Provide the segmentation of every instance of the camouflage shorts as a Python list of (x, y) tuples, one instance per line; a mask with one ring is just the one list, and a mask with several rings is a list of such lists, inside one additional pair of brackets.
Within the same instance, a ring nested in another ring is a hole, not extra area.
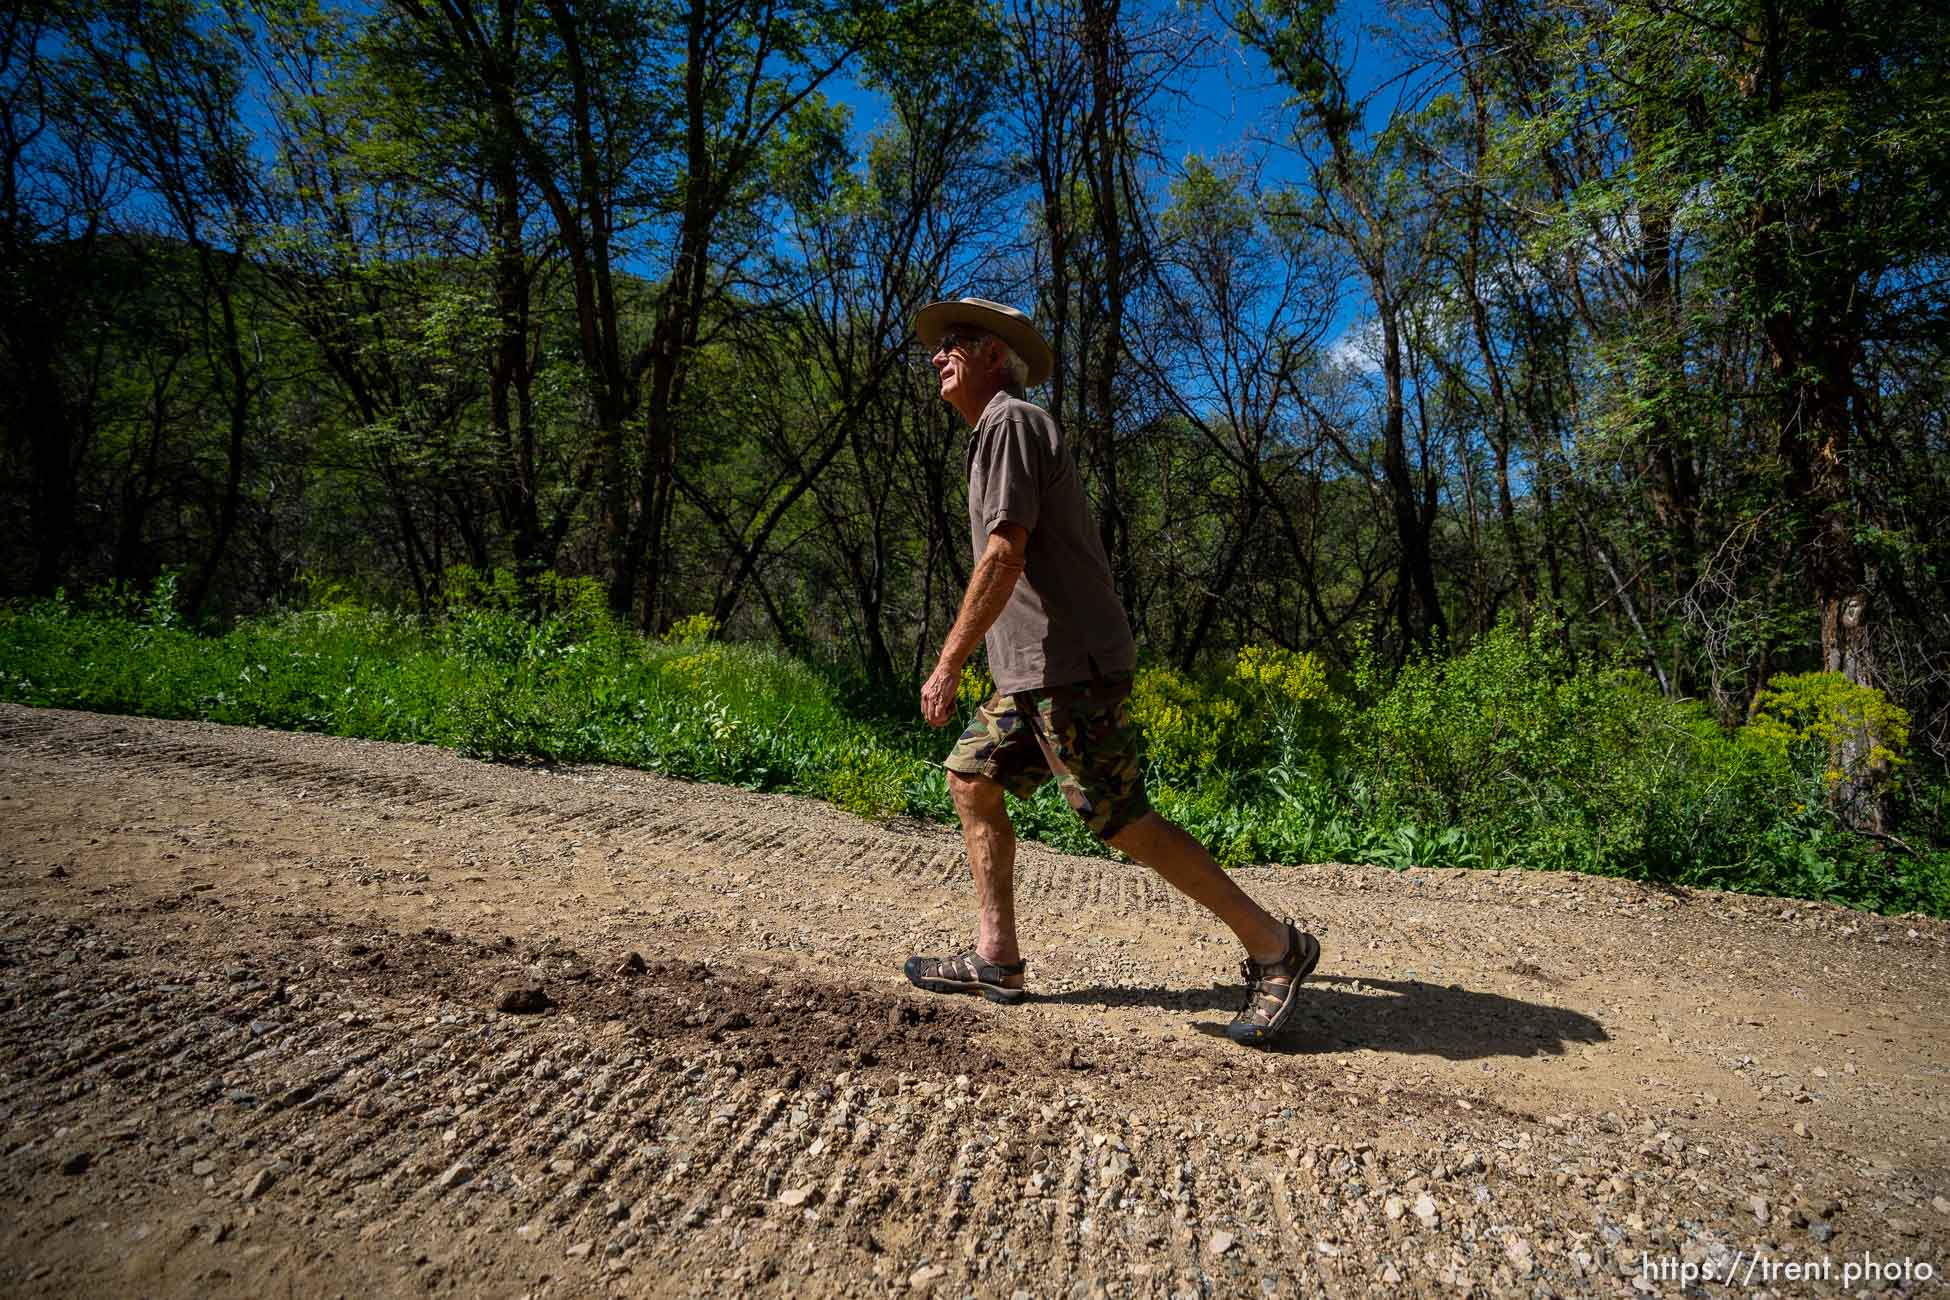
[(1027, 798), (1054, 774), (1064, 797), (1098, 839), (1108, 840), (1150, 811), (1139, 761), (1138, 733), (1125, 708), (1133, 683), (1129, 673), (1085, 683), (995, 696), (981, 706), (943, 764), (950, 772), (993, 779), (1018, 798)]

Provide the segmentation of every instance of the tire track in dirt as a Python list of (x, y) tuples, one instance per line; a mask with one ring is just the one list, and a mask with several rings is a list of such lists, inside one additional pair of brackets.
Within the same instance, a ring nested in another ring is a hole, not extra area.
[[(67, 1071), (33, 1049), (8, 1057), (8, 1079), (42, 1088), (70, 1077), (90, 1080), (51, 1107), (73, 1109), (104, 1093), (114, 1109), (204, 1116), (212, 1139), (180, 1143), (173, 1164), (191, 1162), (226, 1195), (253, 1206), (275, 1199), (307, 1218), (344, 1214), (360, 1241), (406, 1240), (441, 1231), (456, 1213), (509, 1230), (541, 1224), (557, 1239), (630, 1240), (609, 1259), (626, 1260), (644, 1249), (696, 1250), (695, 1232), (721, 1236), (745, 1219), (783, 1210), (824, 1210), (844, 1240), (872, 1243), (869, 1254), (902, 1257), (902, 1275), (939, 1266), (958, 1277), (999, 1249), (1029, 1278), (1051, 1264), (1094, 1279), (1103, 1250), (1149, 1250), (1149, 1244), (1105, 1222), (1114, 1187), (1097, 1178), (1106, 1155), (1075, 1122), (1054, 1198), (1053, 1237), (1035, 1216), (1010, 1212), (1021, 1191), (1016, 1162), (989, 1134), (1023, 1128), (1039, 1153), (1066, 1144), (1020, 1100), (965, 1076), (855, 1078), (844, 1071), (813, 1091), (792, 1091), (707, 1049), (701, 1059), (646, 1061), (634, 1047), (608, 1051), (572, 1030), (541, 1025), (501, 1044), (494, 1017), (461, 1009), (431, 1014), (357, 990), (359, 977), (327, 968), (293, 971), (306, 991), (281, 1001), (267, 953), (229, 953), (239, 967), (145, 984), (139, 998), (116, 993), (117, 973), (103, 962), (84, 981), (13, 984), (2, 1026), (15, 1043), (44, 998), (77, 1003), (89, 1013)], [(178, 1059), (179, 1035), (126, 1033), (130, 1018), (182, 1025), (198, 1037), (192, 1079), (144, 1076), (143, 1062)], [(453, 975), (425, 965), (452, 948), (417, 958), (411, 976), (438, 984)], [(1073, 1096), (1049, 1114), (1095, 1115), (1094, 1104)], [(74, 943), (73, 925), (42, 933), (43, 947)], [(659, 1223), (632, 1230), (636, 1205), (659, 1211)], [(765, 1248), (746, 1244), (736, 1252), (747, 1266), (767, 1259)], [(13, 1087), (0, 1110), (11, 1126), (22, 1110)], [(816, 1185), (821, 1193), (794, 1204), (781, 1194)], [(485, 1176), (493, 1164), (507, 1166), (505, 1181)], [(1224, 1201), (1231, 1177), (1206, 1198)], [(511, 1145), (511, 1129), (535, 1136)], [(1068, 1243), (1052, 1260), (1048, 1241)]]
[[(1787, 1206), (1827, 1211), (1832, 1250), (1939, 1251), (1946, 1180), (1942, 1010), (1892, 1000), (1868, 1026), (1810, 953), (1864, 988), (1911, 988), (1948, 975), (1944, 926), (1600, 881), (1317, 868), (1246, 871), (1247, 888), (1327, 936), (1329, 960), (1285, 1051), (1247, 1056), (1207, 1037), (1238, 993), (1210, 978), (1235, 960), (1199, 912), (1137, 867), (1022, 846), (1022, 898), (1037, 998), (1011, 1011), (906, 994), (888, 976), (893, 944), (962, 938), (968, 901), (957, 836), (945, 828), (871, 827), (816, 805), (597, 769), (496, 769), (429, 749), (0, 708), (0, 1238), (26, 1243), (0, 1270), (0, 1288), (208, 1294), (437, 1288), (635, 1294), (1091, 1291), (1139, 1295), (1501, 1291), (1618, 1294), (1640, 1252), (1808, 1246)], [(497, 983), (538, 980), (563, 1004), (539, 1021), (492, 1012)], [(612, 969), (634, 945), (656, 958), (634, 979)], [(93, 1222), (124, 1234), (115, 1252), (94, 1246)], [(1732, 1043), (1766, 1067), (1725, 1065)], [(1684, 1016), (1717, 1026), (1692, 1045)]]
[[(408, 781), (371, 778), (324, 763), (291, 758), (268, 761), (226, 753), (221, 731), (208, 742), (160, 742), (111, 736), (71, 737), (49, 728), (26, 729), (10, 714), (0, 716), (0, 743), (32, 738), (41, 750), (58, 756), (108, 764), (153, 778), (162, 764), (190, 777), (261, 789), (267, 800), (359, 798), (387, 803), (423, 822), (473, 816), (518, 823), (535, 832), (567, 831), (607, 840), (624, 860), (653, 861), (674, 856), (740, 866), (750, 858), (869, 888), (886, 899), (914, 882), (942, 891), (965, 883), (965, 870), (957, 854), (901, 837), (888, 840), (835, 829), (836, 817), (785, 832), (754, 822), (749, 812), (715, 799), (678, 798), (679, 812), (656, 809), (618, 813), (613, 804), (572, 797), (568, 803), (494, 797), (440, 788), (427, 779)], [(1109, 903), (1155, 908), (1192, 922), (1201, 915), (1175, 893), (1124, 867), (1093, 859), (1070, 859), (1031, 848), (1024, 856), (1037, 862), (1022, 886), (1023, 898), (1063, 911)], [(627, 899), (629, 889), (611, 872), (605, 889)], [(326, 738), (303, 736), (289, 738), (316, 744)], [(439, 751), (426, 751), (438, 760), (456, 761)]]

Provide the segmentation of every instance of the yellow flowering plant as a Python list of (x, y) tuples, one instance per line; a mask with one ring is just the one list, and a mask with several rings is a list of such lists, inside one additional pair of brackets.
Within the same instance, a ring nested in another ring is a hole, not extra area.
[(1904, 754), (1909, 738), (1909, 714), (1875, 688), (1855, 683), (1839, 672), (1815, 672), (1774, 677), (1756, 697), (1741, 738), (1798, 766), (1820, 765), (1822, 783), (1831, 792), (1845, 783), (1888, 782), (1907, 761)]
[(719, 629), (719, 622), (709, 613), (698, 612), (675, 621), (660, 639), (667, 644), (684, 644), (694, 642), (708, 641)]
[(1191, 785), (1220, 770), (1249, 771), (1278, 766), (1296, 767), (1296, 748), (1308, 746), (1334, 699), (1323, 664), (1313, 653), (1255, 644), (1241, 649), (1223, 679), (1201, 680), (1160, 665), (1138, 672), (1130, 703), (1131, 716), (1143, 731), (1151, 764), (1164, 777)]
[(1327, 701), (1331, 695), (1324, 666), (1314, 653), (1250, 644), (1239, 651), (1232, 674), (1233, 680), (1267, 695), (1269, 703), (1295, 705)]
[(972, 710), (988, 700), (994, 693), (995, 688), (993, 680), (983, 667), (971, 662), (965, 664), (961, 672), (957, 690), (957, 703), (963, 710)]

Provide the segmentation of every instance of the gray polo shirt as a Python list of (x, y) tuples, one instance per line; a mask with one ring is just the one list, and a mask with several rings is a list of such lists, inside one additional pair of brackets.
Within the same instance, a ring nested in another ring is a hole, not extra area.
[(1005, 522), (1021, 525), (1028, 533), (1025, 570), (986, 639), (990, 671), (1000, 692), (1009, 693), (1075, 683), (1135, 668), (1135, 644), (1076, 465), (1056, 421), (1043, 409), (1004, 390), (985, 407), (973, 431), (968, 450), (970, 529), (978, 561), (996, 527)]

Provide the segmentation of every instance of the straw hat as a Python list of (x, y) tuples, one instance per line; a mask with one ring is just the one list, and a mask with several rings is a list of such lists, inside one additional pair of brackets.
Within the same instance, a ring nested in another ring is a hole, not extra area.
[(915, 332), (930, 349), (937, 347), (941, 335), (955, 325), (965, 325), (991, 334), (1007, 343), (1028, 366), (1028, 386), (1040, 384), (1050, 376), (1054, 360), (1051, 348), (1026, 314), (1001, 303), (971, 297), (931, 303), (920, 310), (915, 319)]

